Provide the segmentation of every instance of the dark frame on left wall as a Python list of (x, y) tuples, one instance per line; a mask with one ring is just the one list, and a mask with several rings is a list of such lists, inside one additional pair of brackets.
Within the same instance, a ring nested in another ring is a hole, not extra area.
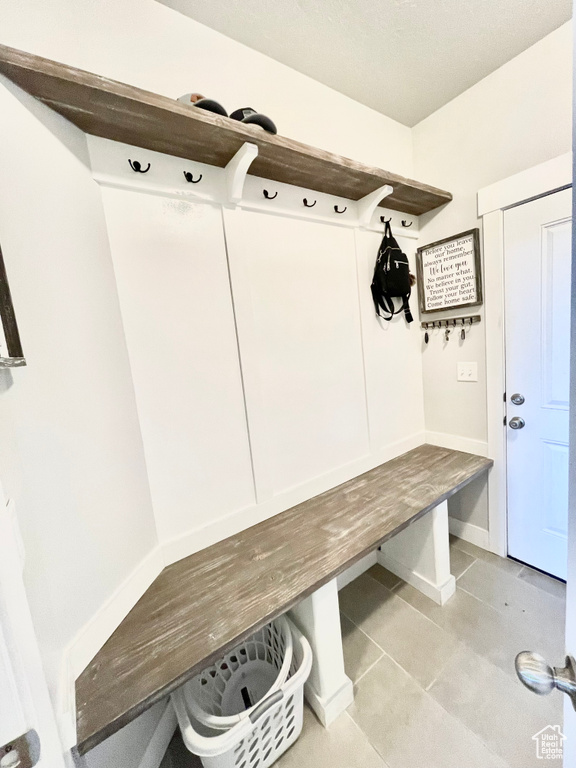
[(26, 365), (21, 343), (16, 319), (1, 247), (0, 248), (0, 368), (17, 367)]

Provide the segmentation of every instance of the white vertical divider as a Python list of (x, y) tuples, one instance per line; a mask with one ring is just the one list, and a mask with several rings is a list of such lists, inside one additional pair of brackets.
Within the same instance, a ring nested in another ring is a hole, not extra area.
[[(240, 209), (228, 210), (224, 208), (222, 212), (234, 312), (239, 345), (239, 353), (244, 391), (249, 437), (251, 449), (255, 490), (257, 503), (261, 503), (270, 500), (274, 496), (270, 459), (270, 447), (267, 440), (264, 419), (263, 399), (259, 371), (259, 365), (254, 338), (256, 331), (253, 311), (249, 276), (246, 271), (246, 265), (242, 260), (231, 257), (228, 239), (229, 225), (242, 213)], [(240, 328), (244, 329), (244, 344), (240, 342)]]

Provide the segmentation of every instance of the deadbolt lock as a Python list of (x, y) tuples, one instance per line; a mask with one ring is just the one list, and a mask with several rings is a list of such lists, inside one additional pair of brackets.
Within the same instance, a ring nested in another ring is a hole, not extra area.
[(524, 404), (525, 400), (524, 396), (520, 393), (516, 393), (511, 396), (511, 402), (515, 405), (520, 405)]

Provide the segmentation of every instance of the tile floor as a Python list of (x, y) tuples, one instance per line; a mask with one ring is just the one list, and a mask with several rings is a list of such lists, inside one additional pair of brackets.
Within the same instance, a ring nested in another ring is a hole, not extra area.
[[(447, 605), (442, 608), (380, 566), (375, 566), (340, 592), (343, 640), (346, 669), (355, 686), (355, 701), (327, 731), (306, 708), (303, 736), (277, 763), (278, 768), (530, 768), (541, 765), (532, 736), (548, 725), (562, 724), (563, 698), (559, 692), (540, 698), (523, 688), (514, 674), (514, 656), (523, 649), (538, 651), (554, 665), (563, 660), (565, 585), (511, 560), (502, 559), (461, 540), (451, 538), (451, 568), (457, 579), (457, 592)], [(202, 768), (199, 760), (187, 753), (177, 733), (161, 768)]]

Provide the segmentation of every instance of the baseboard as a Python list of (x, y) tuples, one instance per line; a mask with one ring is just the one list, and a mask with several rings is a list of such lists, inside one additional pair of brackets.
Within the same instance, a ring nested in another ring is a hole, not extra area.
[(455, 577), (451, 575), (444, 584), (436, 585), (427, 579), (393, 558), (379, 550), (377, 554), (378, 561), (381, 565), (440, 605), (444, 605), (450, 597), (454, 594), (456, 587)]
[(445, 433), (426, 431), (426, 443), (437, 446), (469, 453), (485, 457), (488, 457), (488, 443), (485, 441), (481, 441), (460, 436)]
[(328, 727), (349, 706), (353, 703), (354, 697), (353, 682), (346, 676), (340, 688), (328, 699), (320, 697), (308, 681), (304, 687), (304, 693), (306, 700), (324, 727)]
[(349, 568), (337, 577), (337, 586), (338, 590), (342, 589), (357, 578), (367, 570), (378, 562), (376, 549)]
[(174, 733), (177, 727), (177, 721), (175, 712), (170, 699), (167, 700), (165, 709), (148, 745), (138, 768), (159, 768)]
[(449, 517), (449, 529), (451, 534), (457, 537), (488, 551), (490, 551), (490, 539), (488, 530), (467, 522), (462, 521), (456, 518)]
[(402, 440), (376, 450), (369, 455), (296, 487), (285, 491), (264, 502), (234, 512), (204, 526), (162, 543), (164, 562), (166, 566), (244, 530), (311, 498), (339, 485), (425, 443), (425, 432), (418, 432)]

